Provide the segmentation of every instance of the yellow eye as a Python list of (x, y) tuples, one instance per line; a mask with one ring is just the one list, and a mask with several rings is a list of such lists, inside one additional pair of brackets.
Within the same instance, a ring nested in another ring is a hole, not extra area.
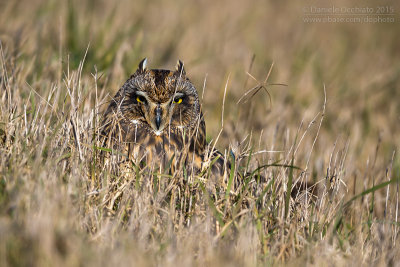
[(182, 103), (183, 99), (181, 98), (175, 98), (174, 101), (174, 103), (178, 104)]
[(142, 103), (146, 101), (146, 100), (142, 95), (141, 97), (140, 95), (136, 97), (137, 102)]

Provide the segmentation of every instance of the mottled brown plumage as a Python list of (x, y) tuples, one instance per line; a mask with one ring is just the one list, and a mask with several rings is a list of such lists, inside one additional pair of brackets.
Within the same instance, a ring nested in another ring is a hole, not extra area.
[[(124, 151), (138, 164), (164, 169), (168, 165), (172, 165), (172, 170), (181, 170), (183, 166), (190, 172), (195, 173), (204, 168), (205, 159), (211, 159), (217, 155), (222, 156), (217, 152), (211, 153), (212, 157), (208, 157), (209, 150), (206, 141), (206, 128), (196, 89), (187, 77), (182, 62), (178, 61), (175, 71), (146, 68), (146, 58), (140, 62), (136, 71), (125, 83), (113, 98), (104, 115), (102, 134), (107, 147)], [(213, 172), (223, 174), (224, 161), (221, 156), (213, 166)]]

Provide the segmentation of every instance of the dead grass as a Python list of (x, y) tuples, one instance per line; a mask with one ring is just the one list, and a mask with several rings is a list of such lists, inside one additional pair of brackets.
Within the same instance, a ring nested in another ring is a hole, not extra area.
[[(198, 1), (188, 4), (182, 0), (175, 4), (160, 1), (132, 3), (126, 0), (119, 3), (88, 1), (59, 4), (55, 1), (15, 1), (0, 4), (0, 232), (0, 265), (74, 266), (79, 265), (140, 265), (186, 266), (190, 265), (243, 266), (288, 264), (324, 266), (373, 265), (398, 265), (400, 160), (397, 154), (399, 129), (399, 47), (398, 24), (369, 24), (311, 25), (302, 23), (302, 5), (267, 4), (261, 1), (233, 2)], [(206, 173), (191, 177), (150, 172), (130, 166), (131, 173), (122, 170), (115, 160), (102, 163), (100, 153), (110, 153), (98, 140), (101, 114), (110, 98), (145, 55), (151, 67), (171, 68), (178, 57), (182, 59), (203, 100), (208, 136), (229, 159), (234, 167), (232, 174), (224, 180), (214, 181)], [(313, 195), (295, 190), (312, 185)], [(252, 87), (261, 89), (252, 97), (247, 93)]]

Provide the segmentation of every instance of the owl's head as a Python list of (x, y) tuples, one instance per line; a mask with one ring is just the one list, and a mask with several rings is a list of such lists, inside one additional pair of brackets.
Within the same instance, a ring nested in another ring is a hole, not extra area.
[(140, 124), (156, 135), (161, 135), (165, 130), (179, 128), (188, 128), (195, 127), (201, 113), (199, 101), (197, 92), (194, 86), (186, 76), (183, 62), (178, 60), (175, 71), (158, 69), (146, 69), (147, 59), (145, 58), (140, 62), (136, 71), (126, 82), (121, 89), (122, 102), (120, 108), (124, 117), (133, 124)]

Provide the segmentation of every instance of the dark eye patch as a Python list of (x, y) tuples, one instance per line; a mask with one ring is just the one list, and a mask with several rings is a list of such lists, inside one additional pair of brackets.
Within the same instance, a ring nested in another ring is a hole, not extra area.
[(144, 96), (140, 95), (136, 95), (136, 99), (135, 97), (136, 102), (142, 103), (146, 104), (147, 102), (146, 98)]
[(128, 95), (130, 101), (131, 101), (135, 104), (141, 103), (146, 104), (147, 104), (147, 100), (144, 96), (137, 94), (134, 92)]
[(176, 104), (180, 104), (185, 101), (186, 97), (185, 95), (181, 95), (179, 96), (175, 96), (173, 100), (174, 103)]

